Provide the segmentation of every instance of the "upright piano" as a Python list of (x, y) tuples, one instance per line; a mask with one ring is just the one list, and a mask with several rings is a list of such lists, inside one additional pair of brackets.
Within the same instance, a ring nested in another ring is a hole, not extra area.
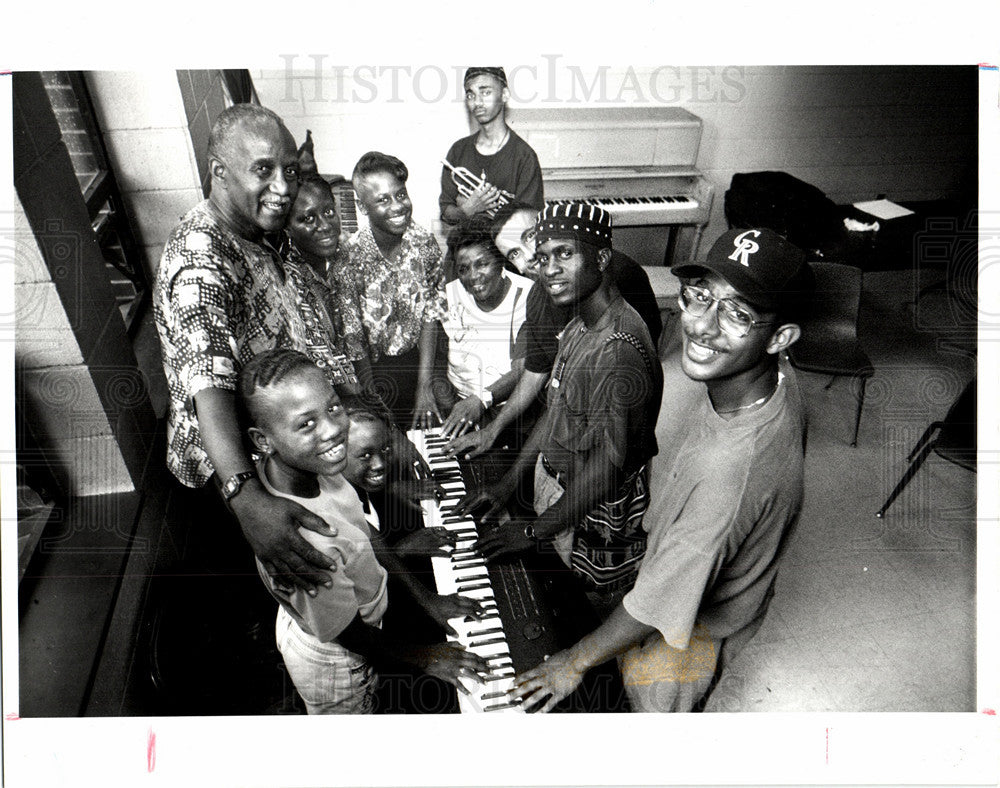
[(647, 267), (694, 259), (711, 210), (715, 187), (696, 168), (702, 129), (702, 120), (682, 107), (661, 107), (641, 107), (519, 108), (510, 112), (508, 120), (512, 128), (534, 148), (541, 164), (546, 204), (580, 199), (594, 202), (610, 211), (614, 222), (614, 246)]

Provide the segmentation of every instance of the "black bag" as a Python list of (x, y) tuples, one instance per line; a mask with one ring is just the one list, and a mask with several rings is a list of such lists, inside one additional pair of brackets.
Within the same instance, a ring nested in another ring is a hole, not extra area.
[(842, 237), (843, 227), (840, 210), (821, 190), (787, 173), (778, 171), (735, 173), (724, 198), (725, 215), (731, 228), (765, 227), (779, 233), (792, 243), (809, 253), (824, 257), (824, 251), (833, 248)]

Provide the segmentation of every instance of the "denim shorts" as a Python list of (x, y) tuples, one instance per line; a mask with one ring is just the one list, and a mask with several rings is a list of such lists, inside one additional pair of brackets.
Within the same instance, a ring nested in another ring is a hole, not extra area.
[(283, 607), (279, 607), (276, 623), (276, 643), (295, 688), (304, 701), (309, 714), (362, 714), (373, 713), (377, 675), (366, 660), (335, 642), (324, 642), (303, 631)]

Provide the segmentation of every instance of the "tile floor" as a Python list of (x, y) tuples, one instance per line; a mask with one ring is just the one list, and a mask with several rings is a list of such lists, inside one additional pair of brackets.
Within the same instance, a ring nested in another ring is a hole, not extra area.
[(806, 466), (806, 497), (800, 523), (781, 568), (771, 610), (761, 630), (720, 683), (708, 706), (714, 711), (969, 711), (975, 708), (976, 588), (975, 475), (932, 454), (882, 521), (873, 516), (906, 467), (905, 457), (930, 421), (941, 418), (975, 372), (974, 323), (969, 324), (948, 294), (941, 290), (924, 296), (915, 308), (911, 303), (919, 281), (910, 270), (865, 274), (860, 334), (877, 370), (869, 385), (857, 449), (849, 446), (854, 403), (848, 382), (839, 379), (826, 391), (827, 377), (799, 374), (811, 417)]

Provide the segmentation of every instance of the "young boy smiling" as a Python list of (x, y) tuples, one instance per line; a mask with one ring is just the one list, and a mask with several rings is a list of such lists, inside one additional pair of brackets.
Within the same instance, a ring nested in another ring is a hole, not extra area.
[(330, 589), (322, 586), (314, 597), (299, 589), (286, 589), (258, 563), (258, 572), (279, 605), (275, 637), (291, 678), (311, 714), (373, 712), (376, 677), (370, 661), (382, 657), (396, 658), (459, 687), (459, 678), (487, 670), (481, 658), (451, 646), (411, 646), (384, 635), (379, 627), (387, 606), (387, 572), (378, 562), (372, 542), (375, 535), (365, 518), (360, 497), (342, 474), (347, 461), (349, 421), (340, 399), (319, 368), (297, 351), (275, 350), (258, 355), (241, 370), (238, 383), (239, 399), (251, 425), (248, 432), (252, 443), (262, 456), (257, 469), (262, 486), (271, 494), (292, 499), (335, 527), (334, 537), (301, 529), (302, 536), (337, 564)]
[(347, 242), (349, 263), (333, 267), (332, 274), (359, 305), (376, 383), (397, 422), (419, 427), (431, 427), (440, 416), (432, 388), (432, 371), (438, 322), (444, 314), (444, 276), (439, 245), (433, 235), (412, 221), (412, 205), (407, 188), (408, 171), (404, 163), (395, 157), (374, 150), (361, 156), (352, 174), (359, 212), (368, 217), (368, 225), (359, 229)]

